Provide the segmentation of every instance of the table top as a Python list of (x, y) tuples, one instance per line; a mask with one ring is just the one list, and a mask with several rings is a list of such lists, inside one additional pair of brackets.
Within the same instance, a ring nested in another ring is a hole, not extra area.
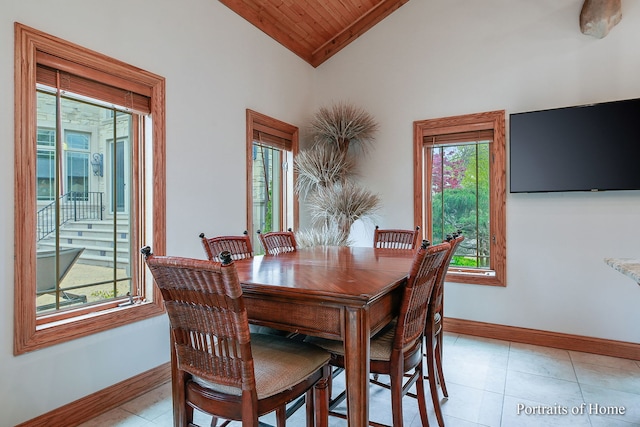
[(640, 259), (626, 258), (604, 258), (605, 263), (621, 273), (633, 279), (640, 285)]
[(284, 253), (274, 256), (256, 256), (251, 259), (235, 261), (240, 281), (245, 294), (259, 293), (263, 294), (276, 293), (280, 294), (284, 293), (329, 300), (339, 298), (343, 301), (351, 300), (355, 304), (370, 303), (378, 297), (385, 294), (402, 283), (407, 277), (415, 251), (405, 250), (379, 249), (360, 247), (314, 247), (300, 249), (294, 252)]

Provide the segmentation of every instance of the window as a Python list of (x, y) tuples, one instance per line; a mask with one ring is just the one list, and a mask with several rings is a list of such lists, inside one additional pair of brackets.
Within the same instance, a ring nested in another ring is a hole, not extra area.
[(446, 280), (454, 282), (506, 286), (505, 187), (505, 111), (497, 111), (414, 122), (414, 152), (415, 158), (414, 181), (415, 197), (414, 214), (417, 222), (425, 231), (427, 239), (435, 242), (442, 241), (446, 235), (462, 229), (465, 239), (453, 257)]
[(155, 297), (151, 277), (146, 276), (139, 248), (148, 243), (156, 253), (163, 254), (165, 245), (164, 79), (160, 77), (16, 23), (15, 28), (16, 41), (15, 84), (16, 97), (15, 184), (16, 199), (15, 210), (15, 355), (129, 323), (162, 313), (161, 300)]
[(293, 190), (294, 186), (293, 158), (298, 150), (298, 128), (251, 110), (247, 110), (247, 206), (251, 208), (247, 210), (247, 221), (249, 234), (252, 238), (252, 243), (255, 253), (260, 254), (263, 246), (257, 241), (257, 231), (265, 232), (285, 230), (289, 228), (296, 229), (298, 217), (297, 200)]
[[(71, 131), (65, 131), (65, 145), (63, 145), (65, 160), (65, 170), (66, 187), (69, 191), (74, 193), (75, 199), (84, 198), (85, 201), (89, 191), (88, 185), (89, 183), (89, 152), (90, 134)], [(42, 110), (38, 106), (38, 114)], [(63, 116), (63, 122), (65, 121)]]
[(55, 177), (54, 174), (55, 169), (54, 166), (55, 153), (54, 149), (55, 145), (55, 131), (51, 129), (42, 129), (38, 128), (36, 137), (37, 145), (37, 194), (38, 200), (52, 200), (55, 194), (53, 186)]

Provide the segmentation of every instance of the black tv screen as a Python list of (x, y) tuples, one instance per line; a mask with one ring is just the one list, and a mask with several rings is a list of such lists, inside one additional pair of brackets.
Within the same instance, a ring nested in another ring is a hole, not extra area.
[(594, 191), (617, 190), (640, 190), (640, 99), (628, 100), (538, 111), (510, 114), (510, 193), (537, 192)]

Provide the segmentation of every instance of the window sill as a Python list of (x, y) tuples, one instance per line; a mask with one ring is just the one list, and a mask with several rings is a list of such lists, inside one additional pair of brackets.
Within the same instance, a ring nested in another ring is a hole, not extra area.
[(22, 340), (17, 339), (14, 348), (14, 355), (18, 355), (47, 347), (115, 328), (160, 315), (164, 313), (162, 301), (157, 302), (146, 302), (138, 304), (111, 308), (104, 310), (85, 313), (75, 316), (57, 320), (51, 315), (51, 321), (35, 326), (35, 330), (18, 332), (16, 339), (22, 334)]
[(456, 269), (455, 267), (451, 267), (447, 273), (445, 281), (447, 282), (493, 286), (506, 287), (506, 283), (504, 279), (499, 277), (494, 270), (470, 270)]

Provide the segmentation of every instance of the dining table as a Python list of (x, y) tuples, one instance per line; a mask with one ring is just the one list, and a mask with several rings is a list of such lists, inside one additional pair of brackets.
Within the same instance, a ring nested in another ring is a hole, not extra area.
[(343, 341), (345, 354), (345, 371), (348, 426), (363, 427), (369, 425), (369, 371), (370, 337), (387, 325), (398, 313), (402, 287), (406, 281), (414, 255), (412, 250), (384, 249), (345, 246), (335, 247), (316, 246), (276, 255), (263, 255), (235, 262), (250, 322), (254, 324), (307, 335)]

